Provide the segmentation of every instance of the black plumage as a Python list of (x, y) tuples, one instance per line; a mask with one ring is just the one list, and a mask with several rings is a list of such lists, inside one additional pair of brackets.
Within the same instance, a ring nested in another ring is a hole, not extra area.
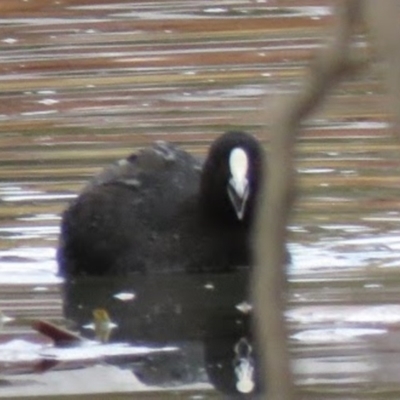
[[(65, 276), (90, 275), (121, 275), (137, 271), (145, 272), (158, 271), (186, 271), (191, 272), (210, 271), (217, 272), (228, 271), (238, 266), (251, 266), (251, 235), (254, 219), (254, 214), (262, 173), (262, 161), (264, 153), (261, 145), (254, 137), (243, 132), (231, 131), (217, 138), (211, 146), (204, 164), (187, 152), (174, 145), (164, 142), (158, 142), (108, 167), (90, 181), (80, 194), (63, 213), (58, 254), (60, 273)], [(232, 183), (232, 167), (230, 160), (233, 149), (240, 149), (235, 156), (241, 164), (244, 152), (247, 165), (245, 179), (248, 185), (237, 188)]]

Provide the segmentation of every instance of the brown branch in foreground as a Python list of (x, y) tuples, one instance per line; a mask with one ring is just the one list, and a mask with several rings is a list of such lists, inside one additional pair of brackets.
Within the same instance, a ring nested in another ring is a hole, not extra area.
[(358, 22), (360, 0), (349, 0), (338, 5), (338, 19), (332, 42), (320, 52), (313, 64), (299, 94), (284, 99), (278, 107), (278, 112), (274, 114), (274, 121), (271, 134), (271, 149), (268, 159), (268, 180), (265, 184), (259, 208), (259, 218), (256, 237), (256, 266), (252, 280), (257, 332), (262, 351), (262, 361), (268, 400), (294, 400), (295, 393), (290, 364), (290, 358), (287, 346), (287, 335), (284, 317), (286, 307), (285, 290), (286, 276), (284, 268), (286, 256), (286, 227), (292, 203), (294, 183), (293, 157), (295, 141), (301, 121), (314, 110), (332, 86), (343, 76), (352, 71), (359, 62), (350, 54), (350, 47), (353, 30)]
[(364, 18), (371, 33), (372, 38), (376, 44), (375, 48), (378, 55), (381, 59), (385, 60), (385, 75), (388, 91), (391, 95), (389, 101), (388, 107), (392, 112), (394, 120), (394, 130), (397, 138), (400, 139), (400, 26), (399, 22), (400, 10), (400, 5), (398, 0), (391, 0), (379, 1), (369, 0), (364, 2)]

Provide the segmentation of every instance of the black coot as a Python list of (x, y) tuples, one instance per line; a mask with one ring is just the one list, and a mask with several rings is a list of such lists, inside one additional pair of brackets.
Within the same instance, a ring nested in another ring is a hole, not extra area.
[(188, 153), (169, 143), (159, 142), (106, 168), (88, 184), (63, 214), (58, 259), (61, 274), (65, 276), (92, 275), (122, 275), (137, 271), (153, 271), (222, 272), (231, 270), (235, 267), (251, 265), (250, 239), (256, 202), (262, 175), (262, 160), (264, 153), (260, 144), (252, 135), (232, 130), (217, 138), (212, 145), (204, 164)]

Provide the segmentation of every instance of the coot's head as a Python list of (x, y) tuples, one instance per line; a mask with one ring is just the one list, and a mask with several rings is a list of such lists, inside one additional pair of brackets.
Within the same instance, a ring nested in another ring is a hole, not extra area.
[(233, 223), (245, 223), (251, 222), (262, 178), (262, 172), (264, 152), (262, 147), (258, 140), (249, 134), (238, 131), (229, 131), (215, 140), (211, 146), (202, 171), (200, 194), (202, 204), (207, 212), (215, 218), (227, 220)]

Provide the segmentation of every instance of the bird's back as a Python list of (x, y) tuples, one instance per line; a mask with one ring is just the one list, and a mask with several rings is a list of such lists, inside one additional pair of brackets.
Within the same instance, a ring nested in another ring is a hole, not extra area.
[(160, 142), (112, 165), (104, 170), (89, 182), (75, 201), (68, 207), (63, 216), (58, 256), (61, 273), (66, 275), (85, 274), (101, 275), (106, 273), (121, 274), (131, 271), (142, 271), (149, 267), (150, 262), (156, 268), (161, 268), (172, 262), (177, 235), (187, 222), (187, 216), (192, 214), (196, 203), (195, 198), (199, 185), (201, 165), (199, 161), (187, 153), (169, 144)]

